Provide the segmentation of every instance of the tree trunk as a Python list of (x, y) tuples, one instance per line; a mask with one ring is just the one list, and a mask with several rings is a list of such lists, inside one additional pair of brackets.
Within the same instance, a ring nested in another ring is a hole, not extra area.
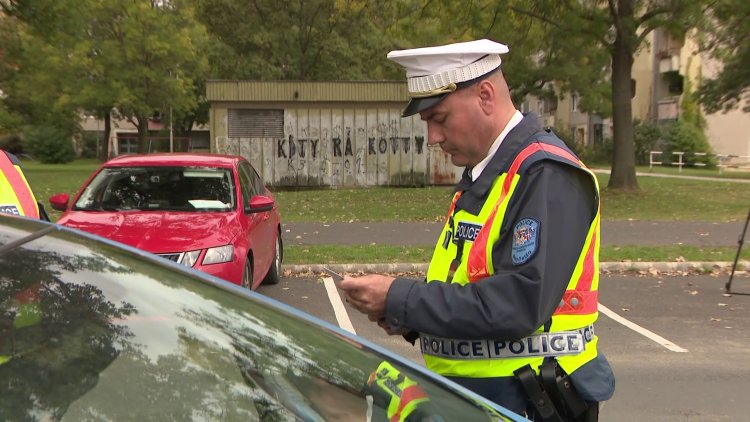
[(151, 152), (150, 149), (148, 135), (148, 127), (149, 119), (145, 117), (138, 116), (136, 117), (138, 124), (137, 123), (138, 135), (138, 145), (137, 152), (143, 154)]
[[(614, 132), (614, 146), (611, 171), (608, 188), (634, 191), (639, 189), (635, 173), (635, 154), (634, 133), (632, 115), (632, 92), (631, 83), (634, 49), (630, 47), (635, 37), (635, 29), (631, 33), (626, 10), (621, 7), (620, 25), (613, 45), (612, 56), (612, 109)], [(621, 6), (630, 2), (620, 2)], [(632, 20), (632, 10), (629, 18)]]
[(99, 152), (98, 159), (102, 162), (107, 161), (110, 157), (111, 152), (110, 149), (110, 137), (112, 132), (111, 121), (111, 113), (108, 109), (103, 115), (104, 124), (103, 143)]

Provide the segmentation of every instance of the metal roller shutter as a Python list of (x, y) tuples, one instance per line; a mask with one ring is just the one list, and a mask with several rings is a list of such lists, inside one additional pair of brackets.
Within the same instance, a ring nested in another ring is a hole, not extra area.
[(228, 109), (228, 136), (231, 138), (283, 138), (283, 118), (284, 114), (283, 110), (238, 109)]

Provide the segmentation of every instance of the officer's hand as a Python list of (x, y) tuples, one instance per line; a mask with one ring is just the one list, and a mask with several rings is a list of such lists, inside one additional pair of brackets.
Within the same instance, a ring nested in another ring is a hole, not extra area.
[(360, 277), (344, 277), (340, 285), (346, 295), (346, 299), (354, 308), (363, 313), (368, 315), (371, 320), (376, 321), (385, 317), (386, 298), (389, 289), (395, 278), (382, 275), (373, 274)]

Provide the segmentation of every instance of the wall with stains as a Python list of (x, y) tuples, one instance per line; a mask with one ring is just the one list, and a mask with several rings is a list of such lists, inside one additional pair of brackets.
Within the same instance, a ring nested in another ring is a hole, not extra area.
[[(271, 138), (230, 138), (218, 135), (213, 146), (216, 153), (241, 155), (248, 158), (269, 186), (319, 186), (342, 187), (386, 186), (418, 186), (457, 183), (463, 170), (452, 165), (449, 156), (438, 147), (427, 147), (427, 125), (419, 119), (419, 115), (401, 119), (399, 108), (293, 108), (284, 110), (284, 137), (279, 139)], [(217, 129), (214, 133), (226, 135), (226, 130)]]

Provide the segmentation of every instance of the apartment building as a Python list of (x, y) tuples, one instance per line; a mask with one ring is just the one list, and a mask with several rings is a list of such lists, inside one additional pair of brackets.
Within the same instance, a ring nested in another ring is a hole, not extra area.
[[(632, 102), (633, 118), (643, 121), (650, 121), (662, 124), (679, 119), (680, 103), (684, 94), (685, 79), (689, 78), (694, 91), (699, 86), (701, 77), (710, 78), (719, 71), (720, 65), (700, 53), (694, 34), (681, 38), (674, 37), (664, 30), (658, 29), (651, 32), (645, 44), (635, 57), (632, 72), (635, 87)], [(581, 145), (592, 146), (612, 135), (612, 119), (581, 112), (579, 105), (580, 99), (576, 93), (560, 93), (556, 99), (541, 99), (530, 96), (522, 106), (523, 111), (533, 111), (540, 115), (540, 124), (570, 132)], [(707, 122), (706, 134), (714, 153), (742, 157), (750, 157), (750, 115), (737, 109), (726, 113), (704, 114)]]
[[(148, 152), (190, 151), (195, 152), (209, 152), (210, 131), (208, 125), (194, 125), (189, 137), (176, 136), (169, 126), (168, 120), (160, 116), (154, 116), (149, 122), (148, 129), (149, 133), (148, 140)], [(137, 127), (125, 119), (113, 119), (111, 123), (111, 132), (108, 140), (110, 155), (115, 156), (130, 153), (137, 153), (138, 135)], [(84, 132), (94, 134), (102, 140), (104, 136), (104, 121), (93, 116), (84, 115), (81, 120), (81, 127)]]

